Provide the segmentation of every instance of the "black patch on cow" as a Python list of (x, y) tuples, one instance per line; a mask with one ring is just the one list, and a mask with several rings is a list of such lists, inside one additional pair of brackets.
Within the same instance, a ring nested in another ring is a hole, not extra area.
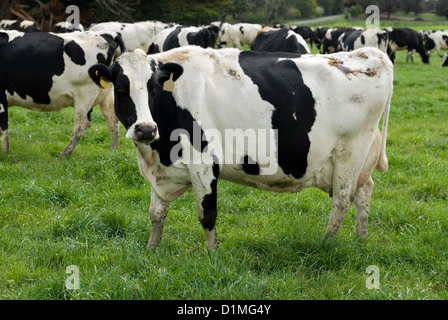
[(251, 158), (248, 155), (244, 156), (244, 157), (242, 161), (242, 169), (246, 174), (251, 175), (260, 175), (260, 166)]
[(361, 39), (360, 39), (362, 44), (364, 45), (365, 43), (365, 39), (364, 35), (361, 35)]
[(109, 34), (101, 34), (101, 38), (102, 36), (108, 43), (109, 44), (107, 54), (105, 65), (110, 65), (114, 57), (116, 49), (119, 48), (123, 53), (125, 49), (125, 46), (120, 34), (119, 34), (114, 38), (113, 36)]
[(243, 36), (244, 34), (244, 27), (242, 26), (239, 28), (239, 32), (240, 31)]
[(87, 115), (88, 121), (91, 122), (91, 116), (93, 109), (92, 107), (88, 112)]
[(219, 171), (219, 165), (214, 161), (213, 168), (213, 174), (215, 178), (211, 181), (210, 185), (211, 189), (211, 193), (204, 196), (202, 202), (203, 214), (203, 218), (201, 222), (204, 229), (212, 230), (215, 228), (217, 213), (217, 187)]
[(148, 49), (147, 54), (150, 54), (159, 53), (160, 51), (158, 44), (151, 43)]
[(130, 96), (130, 82), (128, 77), (123, 74), (123, 70), (118, 64), (114, 64), (112, 68), (114, 84), (114, 103), (116, 116), (126, 129), (126, 130), (130, 128), (137, 120), (136, 107)]
[(106, 64), (107, 62), (106, 57), (103, 55), (105, 54), (99, 53), (97, 55), (97, 62), (99, 63)]
[(182, 26), (178, 26), (170, 33), (169, 33), (164, 42), (162, 48), (164, 52), (167, 51), (171, 49), (180, 47), (180, 42), (179, 44), (178, 36), (181, 31), (183, 27)]
[(61, 75), (64, 71), (65, 66), (63, 57), (64, 41), (61, 37), (48, 33), (34, 32), (26, 33), (21, 37), (17, 37), (9, 42), (0, 45), (0, 63), (1, 67), (0, 78), (0, 90), (7, 90), (15, 93), (24, 99), (28, 96), (31, 97), (34, 103), (43, 104), (48, 104), (51, 102), (49, 94), (53, 84), (52, 77)]
[(64, 48), (65, 53), (67, 54), (74, 63), (81, 66), (86, 64), (85, 54), (83, 49), (74, 41), (72, 40), (65, 45)]
[(278, 147), (277, 160), (284, 173), (299, 179), (305, 174), (308, 165), (307, 158), (310, 146), (309, 134), (316, 118), (315, 101), (309, 88), (304, 83), (301, 72), (293, 61), (285, 60), (277, 61), (281, 58), (299, 58), (299, 55), (283, 53), (278, 53), (240, 52), (239, 63), (244, 71), (258, 87), (261, 98), (270, 103), (275, 107), (272, 117), (272, 129), (276, 130), (276, 136)]
[(197, 32), (191, 32), (187, 34), (187, 41), (189, 45), (195, 45), (199, 46), (203, 48), (212, 47), (212, 40), (210, 32), (208, 29), (204, 28), (205, 29), (202, 29)]
[(290, 30), (289, 28), (282, 28), (278, 30), (272, 30), (260, 33), (254, 40), (251, 45), (251, 50), (254, 51), (277, 52), (284, 52), (299, 53), (306, 54), (307, 50), (298, 42), (297, 38), (292, 36), (288, 38), (287, 37)]
[(0, 90), (0, 104), (3, 104), (0, 107), (1, 109), (3, 106), (3, 112), (0, 112), (0, 129), (3, 130), (7, 130), (8, 128), (8, 106), (7, 101), (6, 94), (4, 90)]

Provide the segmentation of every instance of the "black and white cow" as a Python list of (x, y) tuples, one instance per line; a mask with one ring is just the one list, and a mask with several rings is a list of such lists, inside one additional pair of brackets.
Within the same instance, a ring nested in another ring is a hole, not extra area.
[(338, 43), (336, 51), (352, 51), (364, 47), (375, 47), (379, 49), (385, 53), (387, 53), (387, 48), (389, 43), (388, 39), (388, 35), (387, 31), (383, 30), (375, 29), (369, 29), (365, 30), (351, 30), (347, 32), (342, 33), (338, 40)]
[(321, 53), (322, 53), (321, 49), (323, 41), (323, 40), (325, 37), (326, 33), (329, 28), (325, 27), (317, 27), (315, 33), (316, 34), (315, 39), (316, 46)]
[(357, 27), (350, 28), (344, 27), (338, 27), (334, 28), (329, 28), (326, 32), (322, 42), (323, 47), (322, 48), (322, 52), (325, 54), (332, 53), (336, 51), (338, 45), (339, 39), (339, 38), (343, 33), (347, 33), (352, 32), (358, 30), (364, 30), (363, 28)]
[(210, 47), (213, 48), (215, 44), (216, 38), (214, 34), (209, 27), (176, 26), (168, 28), (160, 32), (153, 40), (148, 49), (149, 54), (164, 52), (179, 47), (191, 45), (195, 45), (204, 48)]
[(438, 30), (433, 32), (427, 33), (424, 35), (425, 49), (426, 53), (429, 57), (433, 51), (437, 50), (438, 56), (442, 57), (440, 50), (448, 50), (448, 30)]
[(406, 59), (407, 63), (410, 58), (413, 63), (413, 54), (417, 51), (420, 55), (423, 63), (428, 64), (429, 62), (429, 57), (424, 47), (423, 41), (421, 37), (417, 31), (407, 28), (392, 28), (391, 27), (384, 29), (388, 32), (389, 38), (389, 43), (390, 51), (389, 56), (393, 63), (395, 58), (395, 52), (399, 50), (409, 50)]
[(254, 51), (277, 52), (287, 52), (305, 54), (309, 54), (310, 50), (307, 43), (300, 35), (293, 31), (288, 28), (275, 29), (268, 27), (264, 27), (258, 34), (254, 40), (251, 45), (251, 50)]
[(317, 38), (315, 30), (311, 27), (305, 26), (298, 26), (294, 27), (291, 27), (291, 30), (298, 34), (308, 43), (309, 43), (311, 48), (312, 48), (314, 43), (317, 43)]
[(227, 27), (223, 33), (221, 38), (220, 47), (235, 47), (242, 50), (242, 45), (246, 44), (251, 45), (257, 34), (263, 27), (259, 24), (243, 23), (237, 23), (239, 24), (234, 24)]
[[(343, 52), (330, 55), (306, 55), (244, 51), (230, 48), (218, 50), (189, 46), (154, 55), (147, 55), (141, 49), (124, 53), (111, 68), (99, 64), (91, 67), (89, 73), (97, 84), (103, 79), (113, 82), (115, 94), (115, 112), (127, 131), (126, 137), (135, 143), (141, 172), (152, 186), (150, 213), (152, 228), (149, 246), (155, 246), (159, 243), (169, 203), (193, 187), (197, 202), (199, 220), (205, 230), (207, 246), (212, 247), (217, 245), (215, 222), (217, 215), (217, 178), (257, 188), (279, 192), (296, 192), (305, 187), (316, 186), (332, 195), (331, 215), (325, 237), (332, 236), (337, 233), (352, 202), (356, 205), (356, 225), (359, 236), (366, 237), (371, 192), (373, 187), (371, 176), (374, 167), (383, 172), (388, 168), (385, 151), (387, 123), (393, 84), (393, 66), (386, 54), (375, 48), (363, 48), (349, 53)], [(384, 113), (383, 134), (378, 129), (379, 121)]]
[(0, 29), (5, 30), (15, 30), (32, 32), (36, 31), (40, 31), (39, 27), (36, 25), (34, 21), (28, 20), (12, 20), (2, 19), (4, 20), (0, 20)]
[(152, 42), (154, 37), (163, 30), (168, 27), (168, 25), (159, 21), (141, 21), (133, 23), (109, 22), (105, 22), (99, 23), (94, 25), (89, 28), (90, 31), (101, 32), (115, 32), (120, 33), (127, 50), (133, 50), (137, 48), (140, 48), (146, 51)]
[(8, 106), (19, 106), (38, 111), (57, 111), (69, 106), (74, 106), (74, 128), (70, 141), (59, 157), (64, 157), (71, 154), (75, 147), (91, 124), (90, 116), (92, 108), (99, 104), (111, 132), (112, 142), (112, 147), (116, 148), (118, 144), (118, 121), (114, 113), (112, 89), (102, 90), (91, 81), (87, 73), (90, 66), (99, 62), (109, 66), (115, 58), (117, 53), (125, 49), (119, 34), (102, 34), (91, 32), (80, 32), (60, 34), (36, 32), (2, 31), (0, 35), (0, 97), (0, 133), (2, 141), (2, 152), (9, 153), (8, 130)]
[(84, 27), (81, 23), (76, 26), (65, 21), (63, 21), (55, 24), (54, 28), (54, 32), (57, 33), (63, 33), (79, 31), (85, 31)]

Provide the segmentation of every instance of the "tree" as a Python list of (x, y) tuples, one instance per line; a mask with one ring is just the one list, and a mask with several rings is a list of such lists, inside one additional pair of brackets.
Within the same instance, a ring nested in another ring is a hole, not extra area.
[(168, 21), (174, 21), (178, 23), (194, 25), (206, 24), (216, 20), (222, 20), (233, 8), (233, 4), (231, 0), (209, 0), (205, 1), (201, 0), (166, 0), (163, 5), (162, 9), (164, 18)]

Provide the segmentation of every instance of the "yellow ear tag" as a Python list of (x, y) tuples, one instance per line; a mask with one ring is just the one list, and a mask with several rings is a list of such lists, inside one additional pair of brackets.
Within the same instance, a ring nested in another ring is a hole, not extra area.
[(173, 80), (173, 73), (171, 73), (170, 76), (169, 80), (165, 81), (163, 85), (163, 90), (169, 92), (173, 92), (175, 87), (175, 84)]
[(100, 84), (101, 88), (108, 88), (108, 86), (106, 82), (106, 80), (105, 82), (102, 76), (100, 79)]

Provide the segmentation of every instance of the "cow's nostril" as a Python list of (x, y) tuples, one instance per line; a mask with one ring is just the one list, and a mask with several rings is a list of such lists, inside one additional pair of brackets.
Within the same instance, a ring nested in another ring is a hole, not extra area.
[(157, 131), (157, 126), (154, 124), (137, 124), (135, 127), (135, 135), (137, 140), (139, 141), (143, 141), (148, 142), (146, 141), (151, 141), (155, 138)]

